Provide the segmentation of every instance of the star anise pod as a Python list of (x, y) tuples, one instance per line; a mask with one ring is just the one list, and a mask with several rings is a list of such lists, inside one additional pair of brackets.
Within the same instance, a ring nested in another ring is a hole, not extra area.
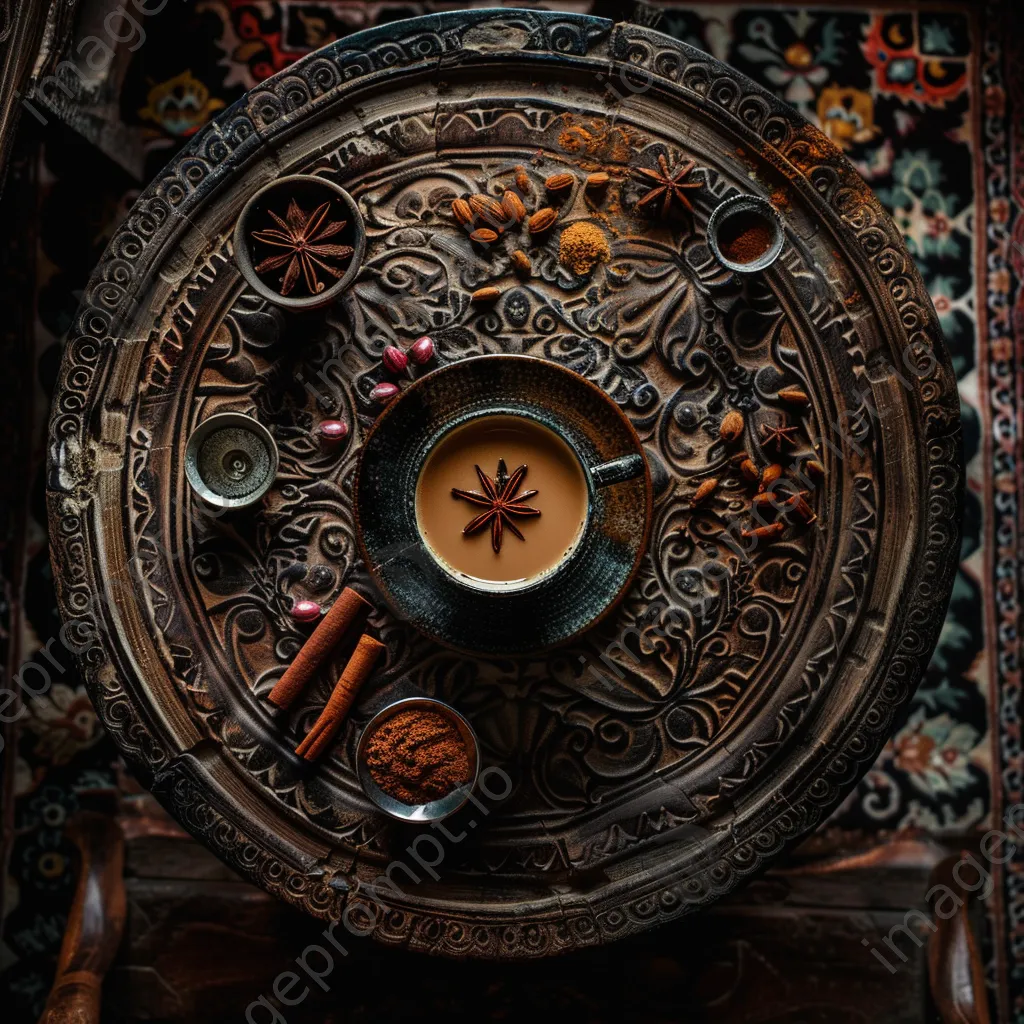
[(485, 507), (485, 511), (470, 521), (464, 528), (463, 533), (467, 535), (475, 533), (490, 523), (492, 546), (496, 554), (500, 552), (505, 527), (521, 540), (526, 540), (512, 520), (517, 516), (538, 516), (542, 513), (537, 509), (522, 503), (538, 494), (538, 490), (529, 490), (516, 494), (517, 489), (527, 475), (527, 465), (521, 465), (512, 474), (508, 474), (504, 459), (499, 459), (496, 476), (493, 480), (483, 473), (478, 464), (474, 467), (484, 491), (452, 489), (453, 496)]
[(776, 427), (761, 423), (761, 430), (764, 446), (773, 445), (776, 451), (781, 453), (785, 444), (794, 444), (794, 437), (799, 431), (799, 426), (787, 426), (783, 418)]
[(660, 217), (667, 218), (674, 199), (692, 213), (694, 208), (686, 194), (686, 190), (702, 188), (702, 183), (685, 181), (696, 165), (694, 160), (687, 160), (674, 171), (670, 171), (666, 157), (662, 154), (658, 154), (659, 171), (646, 168), (634, 168), (633, 173), (638, 179), (654, 185), (634, 204), (637, 210), (661, 201)]
[(344, 259), (353, 255), (353, 248), (347, 245), (323, 244), (324, 240), (337, 234), (347, 225), (347, 220), (331, 221), (323, 225), (330, 208), (330, 202), (325, 202), (307, 215), (293, 198), (289, 204), (285, 219), (268, 209), (268, 214), (279, 227), (252, 232), (252, 237), (259, 242), (285, 250), (263, 260), (254, 269), (258, 275), (287, 265), (280, 287), (280, 294), (285, 297), (292, 291), (301, 271), (307, 288), (312, 296), (324, 291), (325, 283), (318, 278), (318, 269), (340, 279), (345, 272), (331, 265), (331, 261)]

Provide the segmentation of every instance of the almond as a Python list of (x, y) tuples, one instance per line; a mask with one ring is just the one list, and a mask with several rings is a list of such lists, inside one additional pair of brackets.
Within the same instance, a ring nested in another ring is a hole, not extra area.
[(506, 213), (502, 203), (491, 197), (477, 194), (469, 197), (469, 204), (477, 216), (487, 218), (494, 225), (504, 224), (506, 219)]
[(694, 507), (711, 495), (718, 487), (718, 478), (709, 478), (701, 483), (690, 500), (691, 507)]
[(529, 274), (532, 270), (532, 262), (527, 254), (521, 250), (516, 249), (511, 255), (511, 261), (516, 270), (524, 274)]
[(730, 410), (723, 419), (720, 425), (719, 430), (720, 437), (727, 442), (734, 442), (742, 436), (744, 429), (745, 423), (743, 415), (739, 412), (735, 410)]
[(604, 172), (598, 172), (588, 175), (584, 186), (589, 190), (598, 190), (607, 186), (610, 180), (610, 176)]
[(755, 463), (751, 459), (747, 458), (740, 465), (740, 469), (743, 475), (751, 482), (758, 482), (760, 478), (760, 474)]
[(518, 193), (511, 190), (506, 190), (502, 199), (502, 206), (508, 218), (515, 221), (517, 224), (522, 223), (526, 216), (526, 209)]
[(528, 229), (531, 234), (539, 234), (551, 228), (557, 220), (557, 212), (548, 206), (537, 211), (529, 218), (528, 225)]
[(787, 388), (779, 391), (778, 396), (780, 400), (799, 406), (806, 406), (810, 404), (809, 396), (802, 389), (794, 388)]
[(469, 203), (462, 199), (454, 199), (451, 205), (452, 213), (456, 220), (463, 225), (468, 225), (472, 223), (473, 219), (473, 211)]
[(805, 463), (807, 469), (812, 476), (819, 478), (824, 478), (824, 468), (822, 463), (817, 460), (810, 460)]
[(773, 485), (782, 475), (783, 471), (781, 465), (777, 464), (771, 464), (762, 471), (759, 488), (760, 491), (765, 491)]
[(476, 228), (469, 236), (472, 241), (483, 244), (490, 244), (495, 242), (498, 238), (497, 232), (488, 228)]
[(501, 290), (496, 287), (490, 286), (478, 289), (472, 293), (471, 299), (474, 303), (483, 304), (496, 302), (501, 294)]
[(524, 194), (528, 191), (530, 184), (530, 180), (523, 167), (516, 167), (515, 183), (520, 193)]
[(556, 193), (570, 189), (575, 180), (574, 176), (570, 173), (563, 172), (548, 177), (545, 181), (545, 188), (550, 192)]

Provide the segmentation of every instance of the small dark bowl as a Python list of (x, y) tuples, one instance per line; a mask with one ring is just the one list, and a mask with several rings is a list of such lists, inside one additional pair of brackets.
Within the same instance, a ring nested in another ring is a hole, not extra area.
[[(363, 559), (393, 611), (439, 642), (463, 651), (493, 655), (523, 654), (543, 650), (570, 639), (595, 624), (625, 592), (635, 576), (647, 545), (652, 499), (650, 474), (639, 439), (626, 417), (599, 387), (556, 363), (525, 356), (493, 355), (464, 359), (420, 378), (386, 408), (364, 441), (355, 482), (355, 514), (358, 539)], [(472, 419), (495, 414), (527, 417), (555, 431), (578, 456), (588, 481), (590, 513), (580, 541), (558, 569), (517, 590), (485, 590), (466, 585), (440, 564), (419, 533), (414, 499), (420, 469), (440, 438)]]
[[(365, 230), (362, 217), (355, 200), (342, 188), (326, 178), (313, 175), (292, 175), (275, 180), (258, 191), (248, 200), (236, 222), (233, 239), (235, 262), (249, 286), (263, 297), (281, 307), (296, 310), (310, 310), (328, 305), (351, 284), (360, 269), (365, 249)], [(309, 294), (301, 273), (292, 294), (284, 296), (269, 283), (285, 269), (257, 274), (255, 268), (262, 260), (280, 250), (252, 238), (252, 231), (278, 227), (268, 214), (269, 209), (283, 218), (293, 198), (307, 215), (325, 202), (332, 204), (324, 221), (344, 219), (347, 225), (338, 233), (325, 241), (329, 244), (349, 245), (353, 250), (342, 277), (337, 279), (321, 270), (319, 276), (321, 280), (333, 283), (317, 294)]]

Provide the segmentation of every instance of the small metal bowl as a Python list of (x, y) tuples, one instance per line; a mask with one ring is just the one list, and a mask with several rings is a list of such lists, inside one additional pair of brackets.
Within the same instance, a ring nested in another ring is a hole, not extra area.
[(270, 488), (277, 474), (279, 457), (277, 445), (267, 428), (252, 417), (238, 412), (226, 412), (212, 416), (198, 425), (189, 436), (185, 451), (185, 470), (187, 481), (195, 493), (207, 504), (221, 509), (240, 509), (258, 502)]
[[(463, 807), (476, 784), (479, 772), (479, 745), (476, 735), (467, 720), (453, 708), (443, 702), (428, 697), (409, 697), (391, 703), (375, 714), (366, 725), (358, 741), (356, 752), (357, 776), (366, 795), (383, 811), (395, 819), (407, 822), (430, 822), (446, 818)], [(436, 712), (446, 717), (458, 730), (467, 748), (471, 762), (471, 778), (469, 782), (440, 799), (419, 805), (406, 804), (385, 793), (374, 780), (366, 763), (365, 756), (367, 744), (378, 727), (396, 714), (410, 709), (421, 709)]]
[[(316, 309), (330, 304), (353, 282), (361, 266), (366, 244), (365, 227), (358, 205), (350, 194), (332, 181), (319, 175), (290, 175), (275, 180), (257, 191), (245, 204), (236, 222), (233, 238), (233, 248), (236, 265), (250, 287), (264, 298), (280, 307), (297, 311)], [(330, 244), (346, 244), (354, 249), (341, 279), (327, 278), (329, 285), (319, 294), (283, 295), (268, 283), (268, 279), (256, 273), (255, 268), (262, 258), (277, 251), (252, 240), (252, 230), (276, 227), (269, 215), (270, 210), (282, 217), (293, 199), (308, 214), (325, 202), (331, 204), (328, 216), (331, 220), (344, 219), (347, 223), (340, 233), (330, 238)]]
[[(729, 269), (741, 273), (753, 273), (763, 271), (773, 264), (781, 252), (785, 241), (783, 225), (779, 213), (769, 201), (761, 197), (749, 195), (737, 195), (719, 204), (713, 211), (709, 219), (707, 229), (707, 240), (716, 258)], [(747, 262), (737, 262), (726, 257), (719, 247), (719, 236), (727, 222), (734, 217), (744, 214), (758, 215), (764, 220), (772, 236), (769, 246), (761, 256)]]

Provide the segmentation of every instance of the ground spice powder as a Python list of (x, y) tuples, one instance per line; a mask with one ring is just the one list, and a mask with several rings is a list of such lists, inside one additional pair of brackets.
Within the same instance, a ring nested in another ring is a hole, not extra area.
[(472, 769), (468, 750), (457, 728), (443, 715), (437, 712), (418, 709), (410, 709), (396, 714), (380, 724), (367, 743), (365, 757), (372, 778), (385, 793), (406, 804), (417, 805), (440, 799), (471, 781)]
[(732, 262), (742, 264), (752, 262), (766, 253), (772, 244), (773, 238), (771, 227), (761, 215), (748, 212), (739, 212), (725, 219), (719, 229), (717, 241), (722, 255)]
[(589, 273), (595, 264), (606, 261), (612, 256), (608, 240), (603, 230), (595, 224), (588, 221), (578, 221), (565, 228), (560, 236), (559, 245), (559, 262), (571, 270), (578, 276), (583, 276)]

